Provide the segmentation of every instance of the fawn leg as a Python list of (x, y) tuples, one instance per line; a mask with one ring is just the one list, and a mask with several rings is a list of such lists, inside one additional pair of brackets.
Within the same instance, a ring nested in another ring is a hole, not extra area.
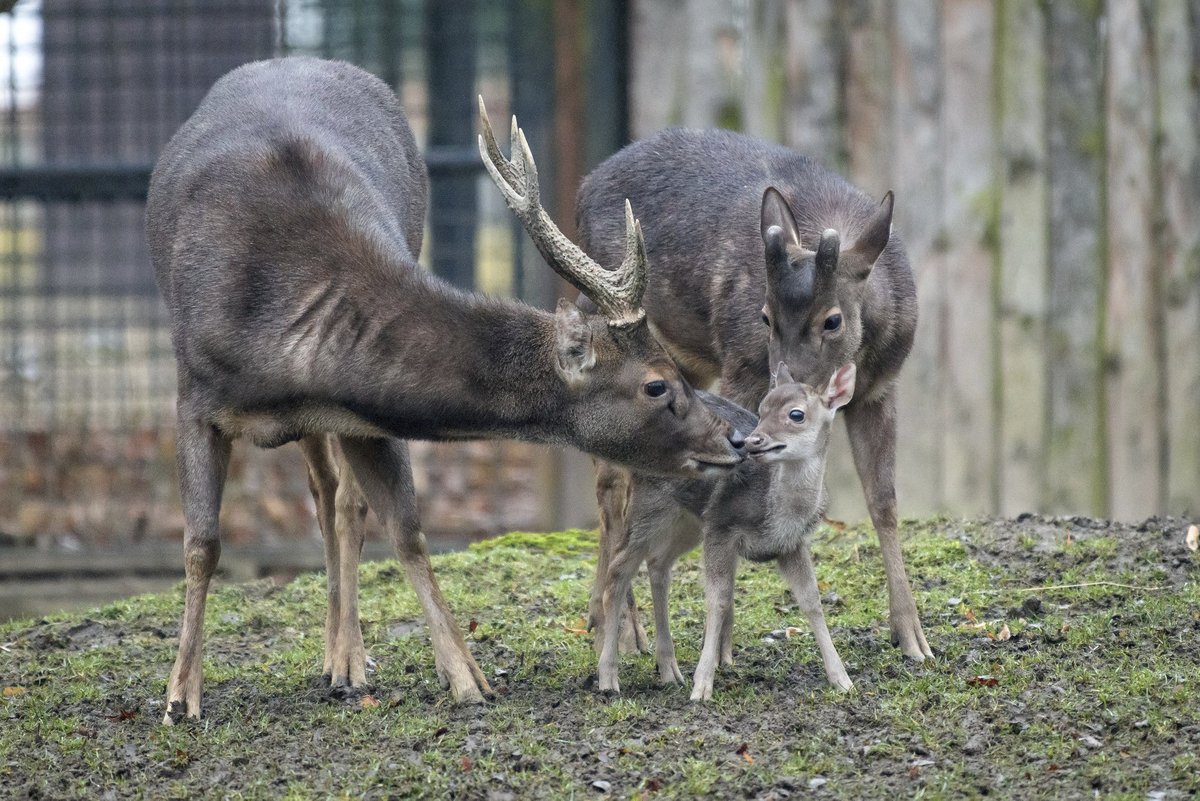
[(437, 673), (444, 686), (448, 686), (455, 701), (462, 703), (481, 703), (484, 693), (491, 693), (490, 687), (471, 654), (438, 585), (432, 570), (420, 524), (407, 447), (404, 442), (392, 439), (363, 439), (340, 436), (339, 441), (345, 462), (370, 506), (376, 512), (391, 541), (422, 606), (434, 652)]
[[(596, 458), (594, 462), (597, 471), (596, 490), (600, 514), (600, 543), (597, 569), (589, 604), (588, 629), (594, 632), (594, 646), (598, 654), (602, 651), (604, 639), (604, 582), (613, 553), (622, 547), (628, 535), (627, 518), (632, 482), (628, 470)], [(648, 651), (648, 638), (641, 624), (631, 587), (623, 611), (624, 620), (618, 618), (618, 624), (621, 628), (620, 651), (624, 653)]]
[(669, 613), (669, 591), (673, 566), (675, 559), (673, 558), (652, 559), (647, 563), (652, 593), (655, 628), (655, 646), (656, 660), (660, 681), (664, 684), (682, 684), (684, 680), (677, 662), (673, 640), (670, 632)]
[(900, 647), (904, 655), (917, 661), (933, 656), (922, 629), (916, 605), (906, 573), (897, 531), (895, 473), (896, 416), (894, 391), (889, 390), (883, 398), (865, 403), (853, 403), (846, 407), (846, 423), (855, 463), (865, 494), (870, 515), (879, 539), (889, 595), (889, 620), (893, 644)]
[(632, 580), (645, 556), (645, 551), (637, 540), (631, 537), (612, 553), (604, 581), (603, 596), (603, 618), (605, 622), (599, 661), (599, 690), (607, 692), (619, 692), (618, 669), (618, 659), (620, 652), (621, 617), (630, 591)]
[(308, 469), (309, 485), (315, 503), (319, 527), (323, 537), (327, 580), (327, 612), (325, 624), (325, 646), (322, 673), (327, 682), (333, 674), (333, 658), (340, 616), (340, 561), (337, 536), (335, 530), (335, 498), (338, 486), (338, 473), (329, 438), (325, 435), (311, 435), (299, 441)]
[(800, 609), (807, 619), (813, 631), (823, 662), (827, 679), (831, 685), (842, 691), (849, 691), (853, 685), (834, 646), (826, 624), (810, 552), (805, 542), (794, 552), (780, 556), (778, 560), (779, 570), (790, 587)]
[(704, 547), (705, 593), (706, 611), (704, 640), (700, 657), (694, 674), (691, 700), (711, 700), (715, 673), (719, 662), (722, 645), (722, 632), (730, 615), (737, 561), (736, 547), (732, 540), (712, 540), (706, 537)]
[(163, 722), (169, 725), (184, 717), (199, 718), (201, 705), (203, 628), (207, 591), (218, 562), (220, 551), (218, 520), (222, 493), (232, 442), (210, 424), (186, 412), (182, 404), (178, 408), (177, 456), (185, 524), (184, 548), (186, 583), (185, 603), (177, 655), (168, 685), (166, 711)]

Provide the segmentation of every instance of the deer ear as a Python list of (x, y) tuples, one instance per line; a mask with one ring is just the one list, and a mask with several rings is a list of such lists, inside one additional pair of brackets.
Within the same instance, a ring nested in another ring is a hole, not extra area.
[(576, 305), (565, 299), (559, 299), (555, 315), (556, 357), (556, 369), (569, 386), (576, 386), (586, 378), (586, 374), (595, 364), (595, 352), (592, 340), (592, 330), (587, 318)]
[(777, 369), (773, 375), (773, 388), (785, 384), (794, 383), (794, 379), (785, 363), (781, 361)]
[(860, 277), (865, 279), (870, 271), (870, 266), (874, 264), (890, 240), (894, 202), (893, 192), (889, 190), (885, 195), (879, 207), (872, 215), (858, 236), (852, 248), (863, 260), (867, 266)]
[(856, 366), (852, 361), (836, 369), (822, 393), (822, 402), (828, 408), (834, 411), (848, 404), (853, 397), (855, 386)]

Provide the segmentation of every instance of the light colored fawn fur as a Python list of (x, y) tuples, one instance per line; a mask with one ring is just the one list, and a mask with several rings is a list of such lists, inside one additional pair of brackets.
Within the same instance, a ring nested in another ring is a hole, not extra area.
[(793, 381), (782, 364), (759, 410), (760, 419), (729, 401), (702, 392), (702, 400), (734, 427), (755, 429), (746, 441), (749, 457), (731, 476), (717, 480), (684, 480), (634, 473), (624, 514), (624, 536), (611, 538), (598, 583), (602, 588), (603, 619), (598, 621), (599, 687), (603, 691), (619, 692), (617, 669), (623, 615), (633, 578), (643, 561), (647, 562), (653, 596), (656, 658), (660, 679), (665, 683), (683, 682), (669, 629), (668, 592), (672, 569), (677, 558), (704, 540), (706, 618), (703, 648), (693, 681), (692, 700), (710, 700), (717, 664), (731, 664), (732, 595), (738, 556), (757, 561), (776, 561), (800, 608), (812, 627), (830, 685), (844, 691), (853, 687), (826, 627), (807, 539), (828, 506), (823, 476), (834, 413), (853, 397), (856, 369), (850, 362), (834, 373), (824, 388), (816, 389)]

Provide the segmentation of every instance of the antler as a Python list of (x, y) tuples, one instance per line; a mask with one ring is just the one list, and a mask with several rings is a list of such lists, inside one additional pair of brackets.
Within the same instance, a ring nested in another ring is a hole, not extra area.
[(626, 231), (626, 248), (624, 260), (617, 270), (608, 270), (597, 263), (567, 238), (558, 228), (540, 204), (537, 169), (524, 134), (513, 116), (510, 136), (511, 160), (505, 158), (499, 148), (489, 121), (483, 99), (479, 96), (479, 112), (482, 132), (479, 138), (479, 149), (488, 173), (503, 195), (507, 204), (520, 220), (541, 254), (558, 274), (590, 298), (613, 327), (623, 328), (635, 325), (646, 316), (641, 304), (647, 276), (647, 257), (640, 223), (634, 219), (629, 200), (625, 205)]

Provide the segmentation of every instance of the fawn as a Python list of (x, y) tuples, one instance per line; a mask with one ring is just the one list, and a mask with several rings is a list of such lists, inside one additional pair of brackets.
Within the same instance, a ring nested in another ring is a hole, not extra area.
[(702, 653), (694, 676), (692, 700), (710, 700), (717, 664), (731, 664), (732, 594), (738, 556), (755, 561), (775, 560), (813, 630), (830, 684), (845, 692), (853, 687), (826, 628), (807, 538), (823, 516), (827, 505), (824, 472), (830, 434), (836, 411), (852, 399), (857, 369), (852, 361), (837, 369), (824, 387), (816, 389), (794, 381), (782, 362), (759, 409), (759, 418), (730, 401), (702, 392), (697, 393), (713, 411), (740, 430), (754, 429), (746, 440), (747, 460), (728, 476), (717, 480), (672, 479), (638, 472), (632, 474), (625, 540), (615, 544), (606, 575), (597, 578), (603, 585), (603, 631), (599, 668), (600, 690), (619, 692), (617, 673), (621, 617), (633, 577), (644, 559), (648, 564), (654, 607), (656, 659), (660, 678), (664, 683), (682, 682), (669, 629), (668, 590), (672, 568), (678, 557), (704, 539), (706, 621)]

